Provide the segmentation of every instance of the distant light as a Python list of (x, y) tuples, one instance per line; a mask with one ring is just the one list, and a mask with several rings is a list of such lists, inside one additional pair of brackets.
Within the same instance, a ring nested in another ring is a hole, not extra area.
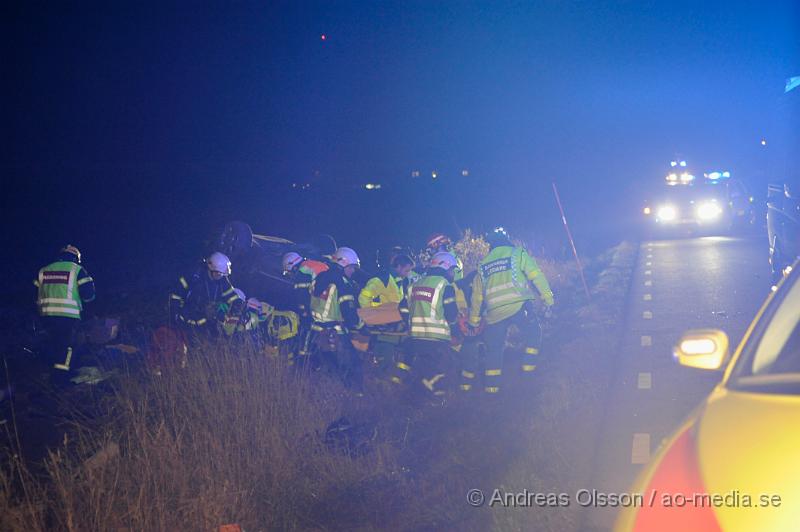
[(715, 180), (720, 178), (722, 175), (722, 173), (720, 172), (715, 172), (717, 171), (706, 174), (706, 176), (707, 178)]
[(411, 177), (419, 177), (420, 175), (420, 171), (416, 170), (415, 170), (411, 172)]
[(731, 177), (730, 176), (730, 172), (728, 171), (724, 171), (726, 172), (722, 172), (722, 177), (727, 178)]
[(660, 207), (657, 213), (658, 218), (663, 221), (674, 221), (677, 217), (677, 212), (676, 208), (670, 205), (667, 205)]
[(681, 167), (686, 167), (686, 161), (681, 161), (680, 164)]
[(461, 172), (461, 175), (466, 177), (467, 176), (469, 175), (469, 171), (467, 169), (463, 169)]
[(368, 183), (364, 185), (364, 188), (368, 190), (377, 190), (381, 189), (381, 184), (377, 183)]
[(643, 209), (643, 213), (646, 215), (652, 214), (651, 213), (651, 209), (650, 207), (646, 207)]
[(713, 200), (708, 202), (704, 202), (699, 205), (697, 209), (697, 214), (700, 219), (704, 221), (708, 221), (716, 219), (722, 214), (722, 208), (718, 205)]
[(327, 40), (327, 38), (326, 34), (321, 34), (320, 37), (321, 40), (323, 41)]
[(762, 146), (766, 146), (767, 144), (767, 140), (762, 138), (760, 142), (760, 143)]
[(438, 175), (437, 171), (432, 171), (431, 175), (433, 179), (435, 179), (439, 176)]
[(680, 177), (680, 181), (683, 183), (688, 183), (694, 180), (696, 176), (683, 172)]
[(675, 161), (671, 161), (671, 167), (673, 167), (677, 166), (677, 162)]
[(666, 180), (669, 182), (676, 182), (678, 181), (678, 177), (677, 174), (673, 173), (666, 175)]

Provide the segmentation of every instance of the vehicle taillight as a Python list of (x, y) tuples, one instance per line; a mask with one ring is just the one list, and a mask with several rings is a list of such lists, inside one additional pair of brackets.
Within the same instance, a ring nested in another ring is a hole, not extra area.
[(662, 459), (644, 494), (644, 506), (638, 511), (634, 527), (636, 532), (648, 532), (688, 530), (719, 531), (720, 527), (712, 507), (703, 503), (703, 496), (706, 492), (700, 473), (692, 431), (687, 429), (675, 440)]

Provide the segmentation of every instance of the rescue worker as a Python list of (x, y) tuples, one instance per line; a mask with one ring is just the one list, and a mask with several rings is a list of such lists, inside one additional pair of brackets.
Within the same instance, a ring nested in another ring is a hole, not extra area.
[(346, 387), (361, 391), (363, 384), (361, 361), (349, 338), (349, 332), (363, 326), (357, 311), (356, 288), (351, 279), (360, 265), (360, 259), (353, 249), (346, 247), (340, 247), (333, 253), (331, 267), (317, 276), (312, 283), (310, 306), (312, 318), (312, 340), (319, 352), (317, 360), (311, 362), (339, 375)]
[(171, 310), (174, 320), (191, 335), (198, 337), (211, 337), (217, 334), (217, 323), (223, 321), (225, 312), (239, 297), (236, 293), (229, 279), (231, 272), (231, 263), (227, 256), (219, 252), (214, 252), (198, 266), (190, 276), (181, 276), (175, 290), (170, 294)]
[[(282, 258), (283, 273), (292, 281), (292, 309), (297, 313), (300, 322), (297, 338), (297, 354), (303, 357), (309, 355), (310, 345), (311, 326), (310, 303), (312, 282), (319, 274), (329, 269), (329, 263), (303, 258), (298, 252), (288, 252)], [(294, 348), (288, 354), (288, 362), (291, 366), (294, 362)]]
[(95, 300), (95, 287), (93, 279), (81, 264), (81, 252), (74, 246), (68, 245), (62, 248), (56, 261), (42, 268), (34, 282), (38, 292), (37, 299), (38, 312), (41, 317), (44, 328), (48, 334), (46, 349), (46, 356), (54, 371), (54, 385), (68, 384), (71, 368), (77, 366), (73, 347), (73, 338), (77, 327), (80, 323), (85, 303)]
[(391, 380), (396, 384), (409, 385), (418, 391), (440, 396), (445, 395), (445, 381), (451, 356), (451, 326), (456, 322), (458, 315), (454, 289), (452, 284), (457, 267), (457, 259), (449, 252), (438, 252), (431, 259), (429, 267), (422, 278), (413, 285), (409, 297), (410, 321), (410, 331), (402, 359), (396, 365), (395, 373)]
[[(534, 302), (539, 297), (548, 309), (554, 304), (553, 294), (547, 280), (535, 260), (522, 248), (513, 245), (507, 233), (501, 226), (486, 236), (491, 250), (481, 262), (473, 281), (469, 322), (472, 327), (481, 326), (482, 317), (485, 321), (484, 341), (486, 348), (484, 379), (484, 391), (488, 393), (499, 393), (502, 373), (504, 352), (509, 329), (514, 324), (518, 329), (524, 342), (521, 369), (524, 373), (531, 373), (536, 369), (541, 343), (541, 328), (535, 313)], [(465, 373), (475, 373), (468, 368), (463, 374), (462, 385), (470, 385), (472, 380)]]
[(378, 368), (382, 373), (393, 367), (394, 363), (395, 353), (407, 330), (408, 314), (407, 296), (409, 285), (409, 276), (415, 265), (414, 261), (406, 254), (396, 254), (391, 257), (390, 268), (382, 271), (375, 276), (369, 279), (359, 293), (358, 301), (361, 309), (375, 309), (389, 305), (397, 305), (400, 321), (367, 327), (372, 340), (370, 348)]
[(457, 266), (454, 275), (454, 281), (460, 281), (463, 277), (463, 263), (455, 252), (454, 246), (452, 240), (446, 235), (442, 233), (434, 233), (427, 238), (426, 245), (426, 252), (429, 258), (439, 252), (446, 252), (450, 253), (456, 258)]

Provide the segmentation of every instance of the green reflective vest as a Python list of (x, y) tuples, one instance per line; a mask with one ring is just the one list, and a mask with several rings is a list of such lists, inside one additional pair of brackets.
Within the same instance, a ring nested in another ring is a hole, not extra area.
[(454, 281), (461, 281), (464, 277), (464, 267), (463, 262), (459, 256), (454, 253), (453, 254), (455, 257), (457, 262), (456, 269), (454, 273)]
[(488, 313), (499, 307), (535, 299), (535, 294), (531, 288), (522, 266), (523, 248), (507, 246), (500, 246), (492, 250), (480, 263), (479, 270), (483, 287), (484, 300)]
[(40, 270), (37, 281), (38, 291), (37, 305), (41, 316), (56, 316), (80, 319), (82, 308), (82, 302), (79, 295), (78, 276), (82, 267), (78, 264), (66, 261), (59, 261), (46, 266)]
[(314, 289), (312, 284), (312, 293), (310, 302), (312, 317), (315, 322), (322, 324), (335, 323), (339, 323), (343, 322), (343, 318), (340, 307), (338, 289), (336, 283), (331, 283), (318, 297), (313, 294)]
[(411, 288), (409, 300), (411, 328), (410, 333), (412, 338), (448, 341), (451, 339), (450, 327), (445, 317), (443, 300), (445, 288), (450, 282), (442, 276), (425, 276), (415, 283)]

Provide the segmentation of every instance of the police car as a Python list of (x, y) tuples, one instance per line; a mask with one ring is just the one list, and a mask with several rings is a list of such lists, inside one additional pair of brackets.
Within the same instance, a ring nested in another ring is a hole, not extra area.
[(733, 178), (729, 171), (716, 171), (708, 172), (698, 177), (687, 169), (685, 161), (673, 161), (669, 172), (659, 190), (652, 194), (652, 199), (644, 205), (643, 214), (649, 223), (649, 229), (664, 231), (679, 229), (709, 233), (724, 233), (737, 226), (745, 226), (753, 222), (753, 199), (742, 182)]

